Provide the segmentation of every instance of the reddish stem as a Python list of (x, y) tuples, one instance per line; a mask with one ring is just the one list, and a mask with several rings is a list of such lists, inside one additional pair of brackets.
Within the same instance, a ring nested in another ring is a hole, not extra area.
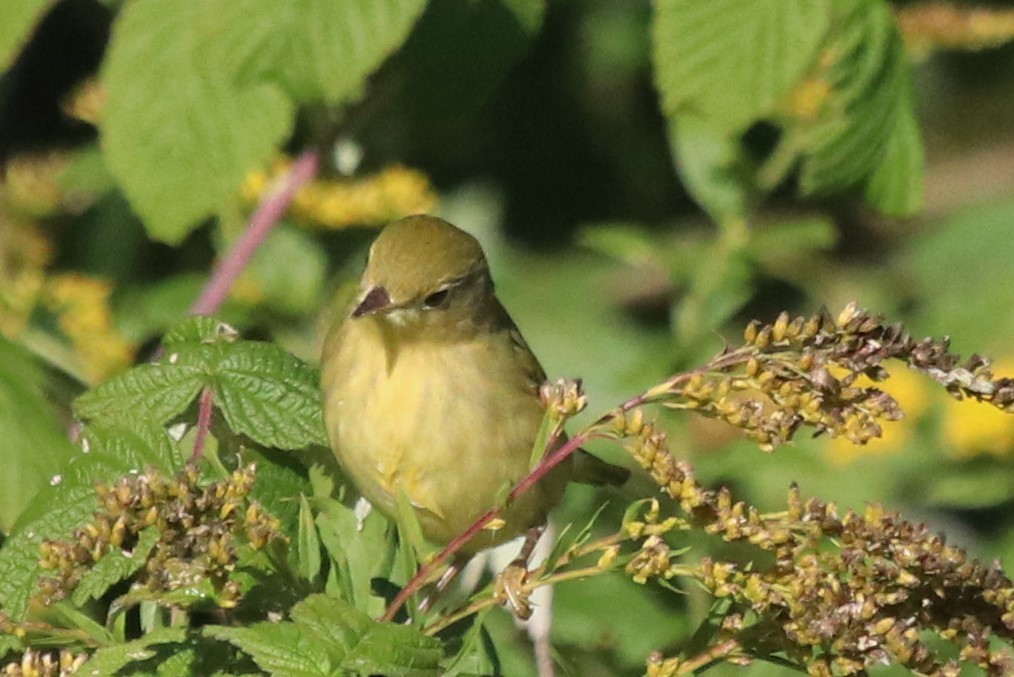
[(199, 402), (199, 408), (197, 424), (197, 429), (191, 461), (196, 461), (202, 458), (205, 441), (210, 428), (213, 408), (213, 391), (209, 386), (205, 386), (202, 390)]
[[(580, 434), (570, 439), (558, 449), (545, 457), (541, 463), (515, 486), (508, 496), (505, 506), (515, 500), (588, 441), (607, 436), (593, 431), (619, 413), (626, 413), (636, 408), (654, 401), (659, 396), (643, 393), (628, 400), (618, 407), (603, 415)], [(445, 564), (468, 542), (487, 526), (490, 522), (501, 514), (503, 507), (491, 508), (440, 551), (436, 556), (420, 568), (391, 602), (381, 620), (390, 622), (408, 599), (423, 587), (436, 568)], [(713, 359), (708, 366), (675, 375), (665, 382), (667, 392), (695, 374), (718, 368), (725, 368), (745, 360), (746, 355), (734, 353), (724, 353)]]
[(233, 284), (269, 233), (282, 217), (299, 188), (312, 179), (318, 171), (318, 156), (316, 151), (305, 151), (294, 163), (287, 174), (271, 189), (266, 193), (248, 225), (227, 255), (219, 261), (210, 279), (190, 309), (191, 315), (208, 315), (217, 312), (226, 299)]

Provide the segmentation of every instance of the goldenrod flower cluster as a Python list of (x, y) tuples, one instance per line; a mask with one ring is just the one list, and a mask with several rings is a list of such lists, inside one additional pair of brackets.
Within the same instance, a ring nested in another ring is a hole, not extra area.
[(937, 2), (926, 2), (900, 8), (897, 12), (898, 25), (911, 51), (920, 56), (926, 56), (935, 49), (943, 48), (948, 49), (977, 50), (998, 46), (1014, 39), (1014, 10), (997, 8), (962, 7), (951, 3)]
[(77, 674), (88, 658), (87, 654), (75, 654), (66, 648), (58, 651), (38, 651), (29, 649), (25, 651), (19, 660), (7, 663), (0, 674), (11, 677), (62, 677)]
[(47, 605), (59, 599), (74, 588), (93, 565), (113, 550), (129, 551), (135, 546), (142, 531), (152, 527), (158, 529), (159, 537), (135, 583), (155, 593), (189, 587), (209, 578), (216, 587), (219, 606), (236, 606), (240, 595), (239, 585), (228, 577), (236, 568), (237, 549), (241, 543), (258, 550), (274, 539), (284, 539), (278, 520), (248, 497), (256, 475), (254, 465), (238, 468), (224, 480), (201, 485), (196, 467), (189, 465), (172, 478), (154, 470), (123, 477), (114, 486), (99, 485), (96, 490), (101, 508), (92, 521), (80, 527), (69, 541), (44, 541), (40, 547), (40, 562), (44, 568), (55, 572), (55, 577), (40, 579), (40, 591)]
[(0, 333), (13, 338), (24, 330), (37, 303), (45, 281), (45, 268), (51, 257), (51, 248), (49, 242), (33, 224), (8, 222), (0, 214)]
[(67, 273), (53, 276), (46, 280), (44, 291), (44, 302), (57, 316), (59, 327), (66, 337), (70, 339), (84, 375), (89, 382), (95, 383), (112, 373), (129, 365), (134, 354), (134, 346), (125, 340), (115, 327), (109, 301), (112, 288), (107, 282), (79, 274)]
[[(424, 174), (402, 166), (395, 165), (384, 169), (374, 175), (361, 178), (335, 179), (319, 178), (302, 187), (296, 194), (290, 206), (290, 214), (304, 224), (324, 228), (340, 228), (357, 225), (379, 225), (407, 215), (433, 211), (438, 199)], [(256, 203), (269, 191), (277, 180), (287, 174), (292, 164), (292, 159), (284, 158), (276, 161), (268, 171), (255, 171), (248, 175), (242, 187), (243, 196), (249, 203)]]
[[(740, 661), (777, 652), (815, 676), (863, 674), (874, 665), (894, 662), (923, 674), (958, 675), (964, 662), (977, 665), (989, 675), (1013, 674), (1014, 660), (1006, 649), (990, 643), (992, 638), (1014, 641), (1014, 584), (997, 565), (985, 566), (923, 526), (910, 523), (874, 504), (861, 513), (840, 514), (837, 506), (814, 499), (804, 501), (795, 487), (790, 489), (785, 510), (769, 514), (734, 498), (728, 488), (707, 489), (697, 481), (692, 466), (672, 455), (665, 434), (640, 414), (642, 404), (657, 403), (714, 417), (740, 427), (766, 449), (789, 439), (803, 426), (863, 444), (879, 433), (881, 421), (896, 420), (902, 413), (894, 399), (875, 386), (889, 375), (882, 363), (893, 359), (926, 374), (957, 396), (985, 401), (1001, 412), (1014, 410), (1014, 381), (993, 376), (988, 360), (975, 356), (962, 362), (948, 350), (947, 341), (915, 340), (899, 325), (887, 326), (878, 318), (852, 304), (835, 318), (823, 310), (810, 318), (781, 316), (772, 324), (750, 323), (742, 348), (725, 350), (698, 371), (678, 375), (634, 398), (596, 424), (597, 430), (618, 440), (674, 502), (674, 515), (661, 500), (649, 499), (628, 510), (621, 537), (638, 545), (625, 559), (625, 572), (636, 582), (689, 576), (730, 604), (714, 642), (699, 655), (677, 659), (654, 655), (648, 659), (647, 672), (660, 677), (684, 673), (715, 660)], [(770, 553), (743, 563), (704, 558), (696, 565), (683, 563), (671, 544), (672, 532), (694, 530)], [(950, 659), (926, 639), (927, 632), (956, 645), (958, 659)]]

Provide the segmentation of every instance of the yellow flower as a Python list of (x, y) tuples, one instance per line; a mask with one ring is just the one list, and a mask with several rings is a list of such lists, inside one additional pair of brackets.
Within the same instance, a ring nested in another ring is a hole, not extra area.
[[(856, 445), (843, 438), (836, 438), (830, 441), (827, 448), (831, 462), (837, 465), (845, 465), (863, 456), (887, 454), (901, 450), (910, 439), (916, 422), (927, 410), (932, 403), (931, 390), (935, 387), (929, 378), (901, 365), (891, 365), (890, 377), (885, 381), (874, 384), (869, 378), (862, 377), (855, 383), (858, 387), (876, 386), (896, 399), (904, 413), (906, 418), (896, 422), (884, 422), (883, 427), (883, 435), (863, 445)], [(840, 371), (834, 374), (840, 378), (846, 372)]]
[[(303, 223), (328, 228), (339, 228), (354, 225), (381, 224), (398, 217), (431, 211), (436, 206), (437, 198), (426, 177), (418, 171), (395, 165), (367, 177), (343, 179), (317, 179), (304, 186), (295, 195), (290, 208), (291, 214)], [(288, 157), (275, 161), (269, 171), (252, 171), (243, 182), (242, 195), (250, 203), (260, 200), (278, 177), (285, 174), (292, 164)]]
[[(1014, 457), (1014, 415), (1009, 414), (987, 404), (965, 400), (961, 401), (949, 400), (943, 411), (942, 434), (949, 452), (955, 457), (969, 457), (985, 453), (1005, 457)], [(1007, 359), (994, 364), (993, 373), (1007, 375), (1014, 373), (1014, 360)]]

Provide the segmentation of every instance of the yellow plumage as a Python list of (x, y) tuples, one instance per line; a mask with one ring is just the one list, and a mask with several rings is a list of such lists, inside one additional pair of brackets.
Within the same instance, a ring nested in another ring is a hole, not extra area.
[[(495, 294), (487, 265), (478, 241), (453, 226), (434, 217), (418, 216), (401, 220), (385, 228), (373, 245), (358, 296), (349, 314), (338, 322), (326, 341), (322, 361), (325, 423), (333, 450), (350, 478), (369, 501), (388, 516), (396, 516), (400, 491), (413, 506), (427, 540), (446, 544), (490, 508), (503, 501), (508, 490), (529, 472), (530, 456), (544, 413), (537, 390), (546, 377)], [(538, 523), (558, 501), (573, 466), (568, 461), (504, 511), (505, 528), (478, 536), (464, 550), (470, 553), (501, 542)]]

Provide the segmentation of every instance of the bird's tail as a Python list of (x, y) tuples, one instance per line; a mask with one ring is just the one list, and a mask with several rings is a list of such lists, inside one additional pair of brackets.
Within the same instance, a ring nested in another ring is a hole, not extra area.
[(579, 482), (595, 486), (614, 485), (623, 485), (630, 476), (630, 471), (626, 469), (606, 462), (594, 456), (583, 449), (579, 449), (574, 455), (574, 479)]

